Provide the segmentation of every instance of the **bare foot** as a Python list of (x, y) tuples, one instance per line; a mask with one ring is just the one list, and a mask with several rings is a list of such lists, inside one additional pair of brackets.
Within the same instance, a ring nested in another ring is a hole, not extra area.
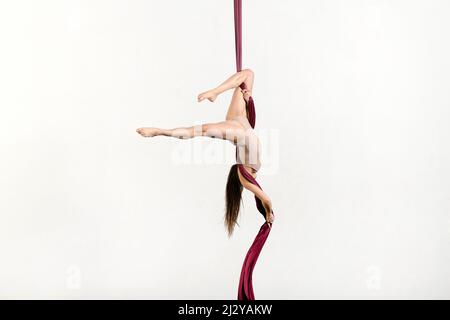
[(153, 137), (159, 134), (160, 133), (160, 129), (159, 128), (147, 127), (144, 127), (136, 129), (136, 132), (143, 136), (144, 137)]
[(217, 97), (217, 92), (216, 94), (214, 90), (211, 90), (207, 91), (198, 95), (198, 102), (200, 102), (204, 100), (204, 99), (208, 99), (209, 101), (214, 102)]

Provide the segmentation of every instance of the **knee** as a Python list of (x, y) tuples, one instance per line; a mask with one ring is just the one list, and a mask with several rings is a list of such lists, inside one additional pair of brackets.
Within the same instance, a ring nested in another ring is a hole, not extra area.
[(202, 124), (198, 126), (197, 127), (197, 132), (198, 132), (203, 136), (205, 136), (208, 131), (210, 128), (209, 124)]
[(212, 124), (203, 124), (201, 127), (201, 129), (202, 135), (207, 136), (212, 135), (218, 130), (216, 130), (214, 125)]
[(203, 124), (202, 126), (201, 124), (201, 129), (202, 135), (205, 135), (211, 128), (212, 127), (208, 124)]
[(254, 73), (251, 69), (247, 68), (247, 69), (242, 70), (242, 73), (248, 78), (252, 78), (254, 77)]

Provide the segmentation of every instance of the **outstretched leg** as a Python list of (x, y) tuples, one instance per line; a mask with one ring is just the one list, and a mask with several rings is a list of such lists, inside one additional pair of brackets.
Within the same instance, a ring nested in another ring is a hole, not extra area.
[(238, 139), (242, 138), (245, 130), (239, 122), (232, 120), (215, 123), (210, 123), (188, 127), (182, 127), (170, 129), (166, 129), (150, 127), (146, 127), (138, 128), (136, 131), (144, 137), (166, 136), (181, 139), (188, 139), (200, 136), (225, 139), (233, 143), (237, 143)]

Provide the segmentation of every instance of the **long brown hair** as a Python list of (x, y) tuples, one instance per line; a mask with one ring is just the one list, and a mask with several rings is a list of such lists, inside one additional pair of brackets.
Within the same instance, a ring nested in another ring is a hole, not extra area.
[(228, 233), (229, 238), (232, 234), (235, 226), (235, 224), (238, 224), (237, 221), (240, 209), (242, 199), (242, 195), (243, 187), (239, 179), (238, 170), (238, 165), (234, 164), (230, 169), (227, 181), (226, 188), (226, 192), (225, 196), (226, 200), (225, 219), (224, 223)]

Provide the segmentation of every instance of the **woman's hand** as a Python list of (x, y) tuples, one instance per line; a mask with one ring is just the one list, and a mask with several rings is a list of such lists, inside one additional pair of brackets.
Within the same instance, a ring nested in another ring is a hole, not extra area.
[(272, 205), (270, 201), (264, 203), (264, 207), (266, 212), (266, 221), (269, 225), (273, 223), (274, 219), (274, 213), (273, 215)]
[(241, 89), (241, 91), (245, 100), (248, 102), (250, 98), (252, 93), (251, 90), (245, 89)]
[(204, 92), (198, 95), (198, 102), (200, 102), (206, 99), (207, 99), (212, 102), (214, 102), (217, 97), (218, 94), (213, 90), (209, 90), (209, 91)]

